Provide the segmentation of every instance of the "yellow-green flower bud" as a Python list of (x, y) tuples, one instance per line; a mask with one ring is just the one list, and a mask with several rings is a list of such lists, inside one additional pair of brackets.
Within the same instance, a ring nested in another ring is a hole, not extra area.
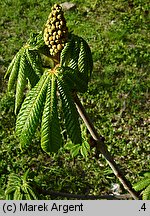
[(50, 49), (50, 53), (51, 55), (55, 55), (63, 49), (64, 45), (68, 38), (68, 28), (66, 27), (66, 23), (62, 9), (62, 8), (60, 5), (56, 4), (52, 7), (52, 10), (49, 16), (45, 26), (44, 33), (44, 39), (45, 43)]

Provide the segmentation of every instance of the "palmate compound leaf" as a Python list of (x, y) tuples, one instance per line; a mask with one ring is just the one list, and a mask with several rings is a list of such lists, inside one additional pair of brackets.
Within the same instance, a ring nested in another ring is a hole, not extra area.
[(66, 129), (69, 136), (69, 137), (74, 144), (81, 144), (82, 142), (80, 126), (78, 118), (79, 117), (78, 114), (76, 107), (71, 96), (71, 94), (66, 83), (65, 84), (65, 79), (64, 81), (60, 75), (57, 80), (58, 89), (60, 94), (60, 96), (62, 103), (63, 117), (64, 117)]
[(22, 176), (21, 177), (14, 173), (11, 173), (9, 176), (7, 186), (5, 191), (6, 199), (9, 200), (22, 200), (27, 199), (25, 200), (37, 199), (37, 197), (33, 189), (30, 185), (30, 179), (28, 179), (28, 174), (29, 170), (27, 170), (27, 172)]
[(14, 194), (16, 191), (21, 185), (21, 178), (14, 173), (11, 173), (9, 176), (6, 190), (5, 191), (6, 199), (9, 200), (14, 199)]
[(15, 56), (10, 64), (6, 73), (5, 78), (10, 72), (10, 74), (8, 82), (8, 91), (12, 90), (12, 88), (16, 83), (16, 91), (15, 108), (15, 112), (16, 114), (19, 109), (24, 97), (24, 91), (27, 84), (27, 79), (30, 83), (31, 87), (34, 87), (39, 80), (41, 75), (42, 75), (42, 70), (40, 66), (39, 56), (37, 52), (35, 51), (29, 50), (29, 46), (27, 45), (25, 45), (25, 46), (21, 48)]
[(42, 72), (42, 67), (40, 63), (41, 60), (39, 54), (35, 51), (29, 49), (31, 48), (27, 45), (28, 46), (25, 46), (21, 56), (20, 58), (20, 62), (18, 74), (16, 89), (16, 93), (15, 108), (15, 114), (18, 111), (23, 100), (24, 95), (24, 91), (27, 84), (27, 79), (32, 89), (37, 83), (42, 75), (43, 71)]
[(67, 68), (71, 68), (73, 73), (69, 73), (68, 75), (76, 84), (76, 90), (80, 92), (86, 92), (88, 87), (88, 82), (90, 79), (93, 67), (93, 63), (92, 56), (90, 49), (88, 45), (84, 39), (75, 35), (72, 35), (71, 39), (68, 42), (62, 51), (61, 55), (61, 59), (60, 62), (61, 66)]
[(62, 145), (62, 139), (59, 121), (58, 116), (57, 105), (57, 101), (56, 90), (57, 92), (56, 85), (56, 78), (54, 74), (52, 74), (51, 77), (51, 79), (48, 84), (47, 92), (46, 101), (44, 109), (42, 118), (41, 133), (41, 146), (45, 152), (56, 152)]
[(40, 120), (41, 119), (45, 101), (46, 97), (47, 86), (50, 78), (47, 73), (48, 72), (45, 72), (37, 84), (28, 94), (22, 105), (17, 118), (16, 125), (16, 132), (20, 139), (20, 142), (21, 148), (25, 146), (30, 143), (31, 139), (35, 132)]
[(83, 138), (82, 142), (82, 146), (81, 144), (77, 144), (75, 145), (71, 142), (67, 142), (69, 143), (65, 144), (64, 148), (67, 150), (69, 150), (72, 157), (75, 157), (81, 153), (81, 155), (85, 158), (87, 158), (88, 154), (89, 156), (90, 150), (90, 146), (88, 142), (86, 141), (84, 137), (81, 138)]

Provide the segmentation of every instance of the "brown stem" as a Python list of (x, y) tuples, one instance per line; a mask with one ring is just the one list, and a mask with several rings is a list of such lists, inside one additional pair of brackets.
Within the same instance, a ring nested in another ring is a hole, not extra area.
[(91, 135), (93, 139), (96, 143), (97, 148), (105, 158), (111, 168), (116, 176), (122, 184), (126, 190), (130, 193), (132, 197), (136, 200), (140, 199), (137, 192), (133, 189), (131, 184), (125, 177), (121, 171), (118, 167), (113, 158), (108, 150), (106, 145), (105, 145), (103, 137), (99, 136), (94, 126), (88, 116), (76, 93), (73, 94), (74, 101), (75, 103), (80, 116), (84, 122)]
[(132, 198), (130, 194), (114, 195), (116, 194), (110, 195), (84, 195), (74, 194), (70, 193), (60, 192), (49, 190), (45, 190), (40, 188), (36, 186), (35, 189), (39, 194), (48, 195), (54, 196), (56, 197), (60, 196), (62, 197), (66, 197), (71, 199), (73, 198), (85, 200), (89, 199), (92, 200), (100, 199), (111, 200), (123, 200), (130, 199)]

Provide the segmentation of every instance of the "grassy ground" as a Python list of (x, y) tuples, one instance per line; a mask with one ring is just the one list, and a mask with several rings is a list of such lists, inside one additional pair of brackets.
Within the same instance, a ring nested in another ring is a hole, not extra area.
[[(100, 134), (105, 137), (108, 148), (132, 184), (140, 180), (143, 172), (149, 171), (150, 162), (149, 125), (150, 121), (149, 116), (149, 89), (150, 77), (148, 71), (149, 67), (150, 47), (149, 43), (150, 33), (148, 23), (149, 17), (148, 4), (148, 0), (140, 1), (141, 0), (125, 1), (121, 0), (115, 1), (111, 0), (97, 1), (90, 0), (86, 1), (81, 0), (79, 1), (73, 1), (77, 6), (75, 10), (65, 12), (65, 16), (70, 30), (82, 37), (88, 42), (91, 48), (94, 62), (94, 67), (91, 83), (90, 81), (88, 92), (80, 96), (86, 109), (98, 130)], [(94, 157), (94, 149), (86, 160), (79, 155), (74, 161), (66, 150), (61, 149), (59, 153), (49, 157), (40, 149), (38, 132), (33, 142), (33, 148), (24, 152), (21, 152), (18, 145), (18, 141), (14, 133), (15, 124), (14, 105), (14, 93), (6, 94), (7, 80), (4, 80), (4, 74), (13, 56), (26, 41), (29, 37), (31, 31), (40, 31), (46, 20), (54, 1), (32, 0), (33, 1), (3, 0), (0, 4), (0, 12), (1, 16), (0, 27), (1, 32), (0, 63), (0, 96), (1, 100), (0, 105), (0, 140), (1, 144), (0, 153), (0, 187), (1, 189), (0, 194), (3, 199), (8, 176), (11, 172), (20, 173), (20, 174), (29, 168), (34, 172), (34, 180), (41, 186), (46, 189), (53, 189), (57, 191), (67, 192), (71, 192), (79, 194), (103, 194), (110, 193), (112, 183), (118, 183), (118, 181), (114, 176), (101, 155), (98, 162)], [(126, 192), (121, 187), (122, 193)]]

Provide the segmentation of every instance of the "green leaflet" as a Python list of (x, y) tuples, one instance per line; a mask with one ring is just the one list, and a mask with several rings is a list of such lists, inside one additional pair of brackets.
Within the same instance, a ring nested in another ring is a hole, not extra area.
[(93, 64), (92, 55), (89, 47), (85, 40), (84, 40), (81, 38), (80, 37), (81, 43), (79, 56), (78, 63), (78, 68), (80, 72), (80, 75), (82, 75), (81, 79), (83, 78), (88, 82), (90, 77), (91, 77), (92, 70), (93, 68)]
[(90, 150), (89, 151), (90, 147), (89, 145), (85, 140), (82, 144), (82, 145), (80, 149), (81, 154), (85, 159), (88, 155)]
[(31, 186), (28, 185), (27, 190), (28, 188), (28, 193), (30, 197), (30, 200), (37, 200), (38, 198), (33, 190)]
[(24, 194), (24, 199), (27, 200), (32, 200), (32, 198), (27, 189), (27, 193)]
[(83, 79), (81, 79), (81, 77), (82, 73), (79, 77), (79, 72), (76, 72), (78, 71), (68, 67), (61, 67), (60, 69), (63, 76), (63, 79), (65, 79), (68, 86), (71, 91), (77, 90), (75, 91), (80, 92), (85, 92), (87, 89), (87, 82)]
[(58, 77), (57, 83), (58, 85), (58, 90), (59, 90), (62, 103), (62, 108), (65, 121), (65, 124), (67, 132), (71, 140), (74, 144), (81, 144), (82, 142), (80, 126), (78, 119), (78, 113), (76, 109), (76, 107), (71, 96), (71, 94), (66, 84), (61, 78), (62, 77)]
[(31, 77), (33, 77), (38, 81), (42, 74), (43, 73), (42, 68), (41, 58), (37, 51), (32, 50), (28, 49), (26, 49), (26, 54), (28, 62), (29, 63), (31, 68), (32, 68), (32, 72), (33, 76)]
[(26, 50), (26, 76), (28, 80), (28, 88), (31, 89), (37, 84), (41, 76), (37, 75), (30, 62), (28, 54), (28, 50)]
[(77, 144), (72, 147), (70, 152), (72, 157), (74, 158), (75, 157), (79, 154), (81, 147), (81, 145), (79, 144)]
[(70, 90), (72, 91), (76, 89), (76, 85), (74, 79), (75, 74), (75, 70), (72, 70), (74, 69), (67, 67), (63, 67), (63, 66), (59, 68), (59, 70), (62, 75), (62, 79), (66, 81), (64, 82), (66, 82), (69, 89)]
[(142, 193), (143, 195), (143, 200), (150, 200), (150, 183)]
[(21, 147), (23, 147), (30, 143), (31, 139), (35, 132), (42, 115), (44, 103), (45, 103), (46, 94), (47, 86), (49, 79), (49, 77), (47, 73), (44, 73), (37, 85), (31, 90), (30, 91), (23, 103), (17, 118), (16, 125), (16, 132), (20, 139), (20, 143)]
[(144, 174), (143, 180), (142, 178), (139, 182), (138, 181), (135, 185), (134, 183), (134, 189), (137, 191), (141, 191), (142, 189), (142, 194), (141, 192), (143, 200), (150, 200), (150, 172), (147, 172), (145, 173)]
[(134, 189), (137, 191), (141, 190), (148, 186), (149, 184), (150, 186), (150, 178), (145, 178), (141, 180), (134, 185)]
[(145, 174), (144, 172), (144, 177), (146, 178), (150, 178), (150, 172), (146, 172)]
[(27, 83), (26, 74), (26, 69), (27, 71), (26, 66), (27, 68), (26, 59), (26, 52), (25, 49), (21, 56), (20, 60), (20, 64), (18, 74), (17, 84), (16, 87), (16, 91), (15, 106), (15, 113), (17, 113), (18, 109), (20, 106), (23, 100), (24, 94), (24, 90)]
[(30, 37), (28, 42), (32, 50), (38, 50), (40, 48), (45, 46), (45, 43), (43, 37), (43, 33), (41, 32), (37, 33), (32, 33), (31, 32)]
[(7, 186), (7, 190), (6, 188), (5, 193), (6, 196), (10, 194), (14, 193), (15, 189), (16, 191), (16, 186), (12, 186), (14, 185), (10, 186)]
[(62, 139), (59, 121), (58, 116), (57, 106), (56, 87), (56, 82), (55, 75), (52, 74), (50, 78), (47, 90), (46, 102), (45, 105), (42, 118), (41, 133), (41, 146), (45, 152), (56, 152), (62, 145)]
[(16, 187), (13, 198), (15, 200), (21, 200), (23, 196), (21, 193), (21, 190), (20, 192), (21, 188), (20, 187)]
[(64, 148), (70, 151), (70, 152), (72, 156), (72, 157), (76, 157), (80, 152), (81, 154), (84, 158), (88, 158), (87, 157), (89, 154), (90, 150), (90, 146), (88, 142), (83, 138), (82, 144), (83, 145), (79, 144), (74, 145), (74, 144), (70, 142), (66, 144), (65, 144)]
[(64, 48), (61, 53), (60, 64), (63, 66), (67, 67), (67, 66), (73, 69), (78, 69), (78, 61), (80, 49), (80, 38), (78, 36), (72, 35), (71, 34), (71, 38), (68, 42)]
[(20, 176), (19, 178), (16, 174), (12, 173), (9, 177), (8, 182), (9, 180), (9, 185), (14, 185), (14, 183), (18, 185), (20, 182)]
[(27, 199), (31, 200), (28, 189), (29, 186), (27, 182), (25, 181), (22, 186), (21, 188), (23, 193), (23, 195), (24, 193), (26, 198), (27, 196)]
[(9, 65), (5, 75), (4, 78), (5, 79), (9, 73), (11, 73), (13, 67), (19, 54), (19, 51), (14, 57)]
[(6, 200), (13, 200), (13, 193), (8, 193), (10, 194), (6, 194)]
[(43, 32), (41, 31), (38, 33), (31, 33), (30, 38), (28, 42), (29, 46), (30, 46), (30, 50), (35, 51), (41, 52), (40, 53), (45, 55), (48, 56), (50, 55), (49, 51), (49, 47), (45, 44), (43, 36)]
[(23, 48), (19, 50), (19, 51), (14, 58), (10, 64), (6, 73), (5, 77), (10, 73), (9, 79), (8, 82), (8, 90), (9, 92), (12, 88), (14, 84), (17, 79), (18, 73), (19, 72), (20, 60), (22, 53), (24, 50)]
[(27, 180), (29, 173), (30, 170), (28, 169), (24, 174), (22, 177), (23, 181), (27, 181)]
[(70, 38), (70, 39), (66, 44), (64, 48), (61, 53), (60, 61), (60, 65), (64, 66), (68, 66), (69, 63), (71, 58), (72, 58), (71, 56), (74, 50), (75, 45), (75, 41), (73, 37)]
[(69, 65), (65, 65), (75, 70), (78, 70), (78, 62), (80, 50), (80, 41), (78, 36), (73, 36), (74, 43), (72, 49), (74, 50), (70, 51), (70, 60), (68, 64)]

